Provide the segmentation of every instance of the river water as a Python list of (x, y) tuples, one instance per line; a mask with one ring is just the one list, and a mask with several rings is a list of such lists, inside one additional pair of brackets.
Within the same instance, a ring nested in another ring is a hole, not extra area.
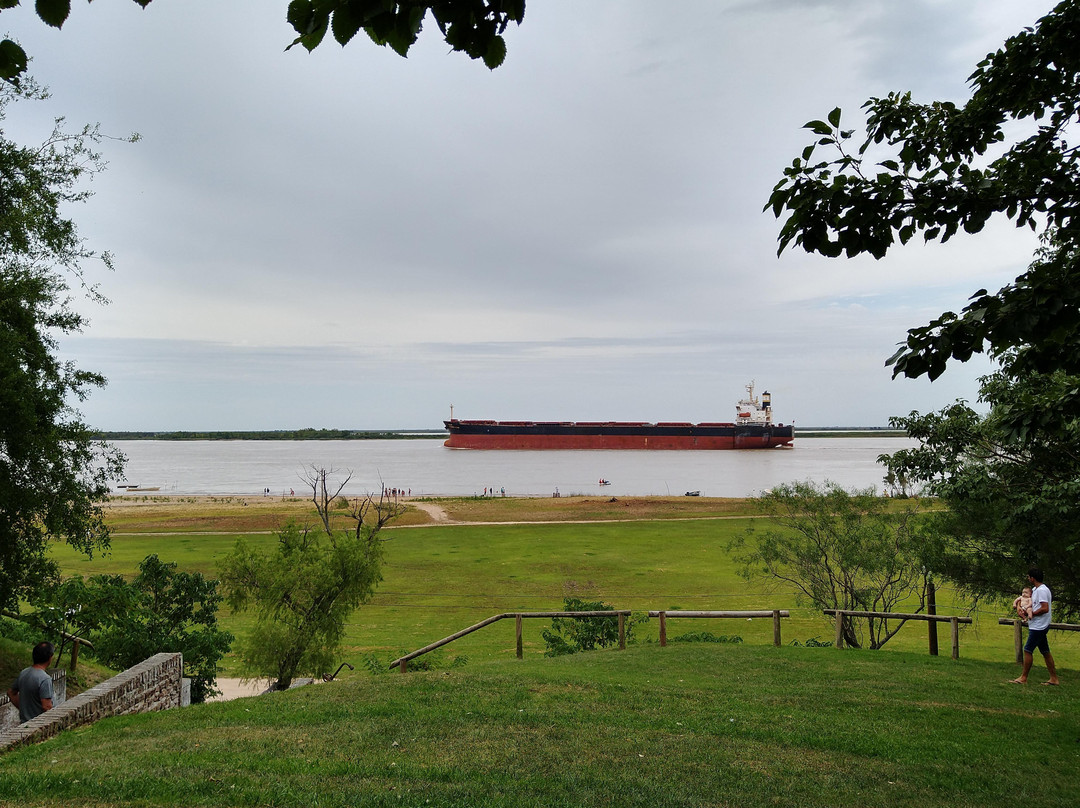
[[(508, 496), (603, 495), (617, 496), (676, 495), (699, 490), (702, 496), (727, 497), (754, 496), (778, 484), (793, 481), (833, 481), (847, 488), (882, 488), (883, 468), (876, 462), (879, 455), (915, 445), (907, 438), (858, 437), (854, 438), (797, 438), (795, 448), (733, 451), (483, 451), (446, 449), (441, 439), (324, 441), (120, 441), (115, 444), (128, 458), (126, 484), (160, 488), (160, 493), (182, 495), (261, 495), (267, 488), (272, 495), (306, 491), (302, 476), (306, 467), (319, 466), (353, 474), (345, 493), (354, 496), (377, 491), (383, 486), (408, 491), (414, 496), (481, 496), (487, 488)], [(599, 486), (599, 479), (610, 480), (610, 486)]]

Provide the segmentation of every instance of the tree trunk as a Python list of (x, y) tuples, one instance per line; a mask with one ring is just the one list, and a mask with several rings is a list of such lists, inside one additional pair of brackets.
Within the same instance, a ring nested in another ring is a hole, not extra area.
[(852, 616), (846, 615), (842, 619), (842, 630), (845, 646), (857, 649), (861, 647), (854, 625)]

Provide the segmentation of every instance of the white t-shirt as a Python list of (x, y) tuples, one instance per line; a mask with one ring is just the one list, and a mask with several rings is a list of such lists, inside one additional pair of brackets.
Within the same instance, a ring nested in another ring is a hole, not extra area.
[(1039, 614), (1031, 618), (1028, 623), (1029, 629), (1042, 630), (1047, 629), (1051, 622), (1051, 614), (1049, 610), (1052, 601), (1050, 589), (1044, 584), (1039, 583), (1032, 591), (1032, 609), (1034, 613), (1042, 603), (1047, 603), (1048, 609), (1045, 613)]

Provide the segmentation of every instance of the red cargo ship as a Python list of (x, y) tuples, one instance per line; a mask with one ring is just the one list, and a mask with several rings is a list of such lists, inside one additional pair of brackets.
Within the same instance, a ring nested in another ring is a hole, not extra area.
[(736, 421), (728, 423), (648, 422), (548, 422), (451, 419), (443, 422), (450, 434), (444, 445), (451, 448), (509, 450), (688, 450), (755, 449), (791, 446), (794, 439), (794, 425), (772, 424), (770, 392), (763, 392), (759, 402), (752, 382), (747, 388), (748, 397), (738, 402)]

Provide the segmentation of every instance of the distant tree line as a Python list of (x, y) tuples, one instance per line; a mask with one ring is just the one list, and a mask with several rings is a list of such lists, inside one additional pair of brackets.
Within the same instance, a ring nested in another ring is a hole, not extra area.
[(361, 440), (384, 439), (426, 439), (442, 437), (446, 434), (444, 430), (415, 430), (401, 431), (397, 430), (377, 431), (305, 428), (297, 430), (231, 431), (181, 431), (159, 432), (123, 431), (100, 431), (95, 434), (95, 438), (107, 441), (134, 440), (164, 440), (185, 441), (202, 440)]

